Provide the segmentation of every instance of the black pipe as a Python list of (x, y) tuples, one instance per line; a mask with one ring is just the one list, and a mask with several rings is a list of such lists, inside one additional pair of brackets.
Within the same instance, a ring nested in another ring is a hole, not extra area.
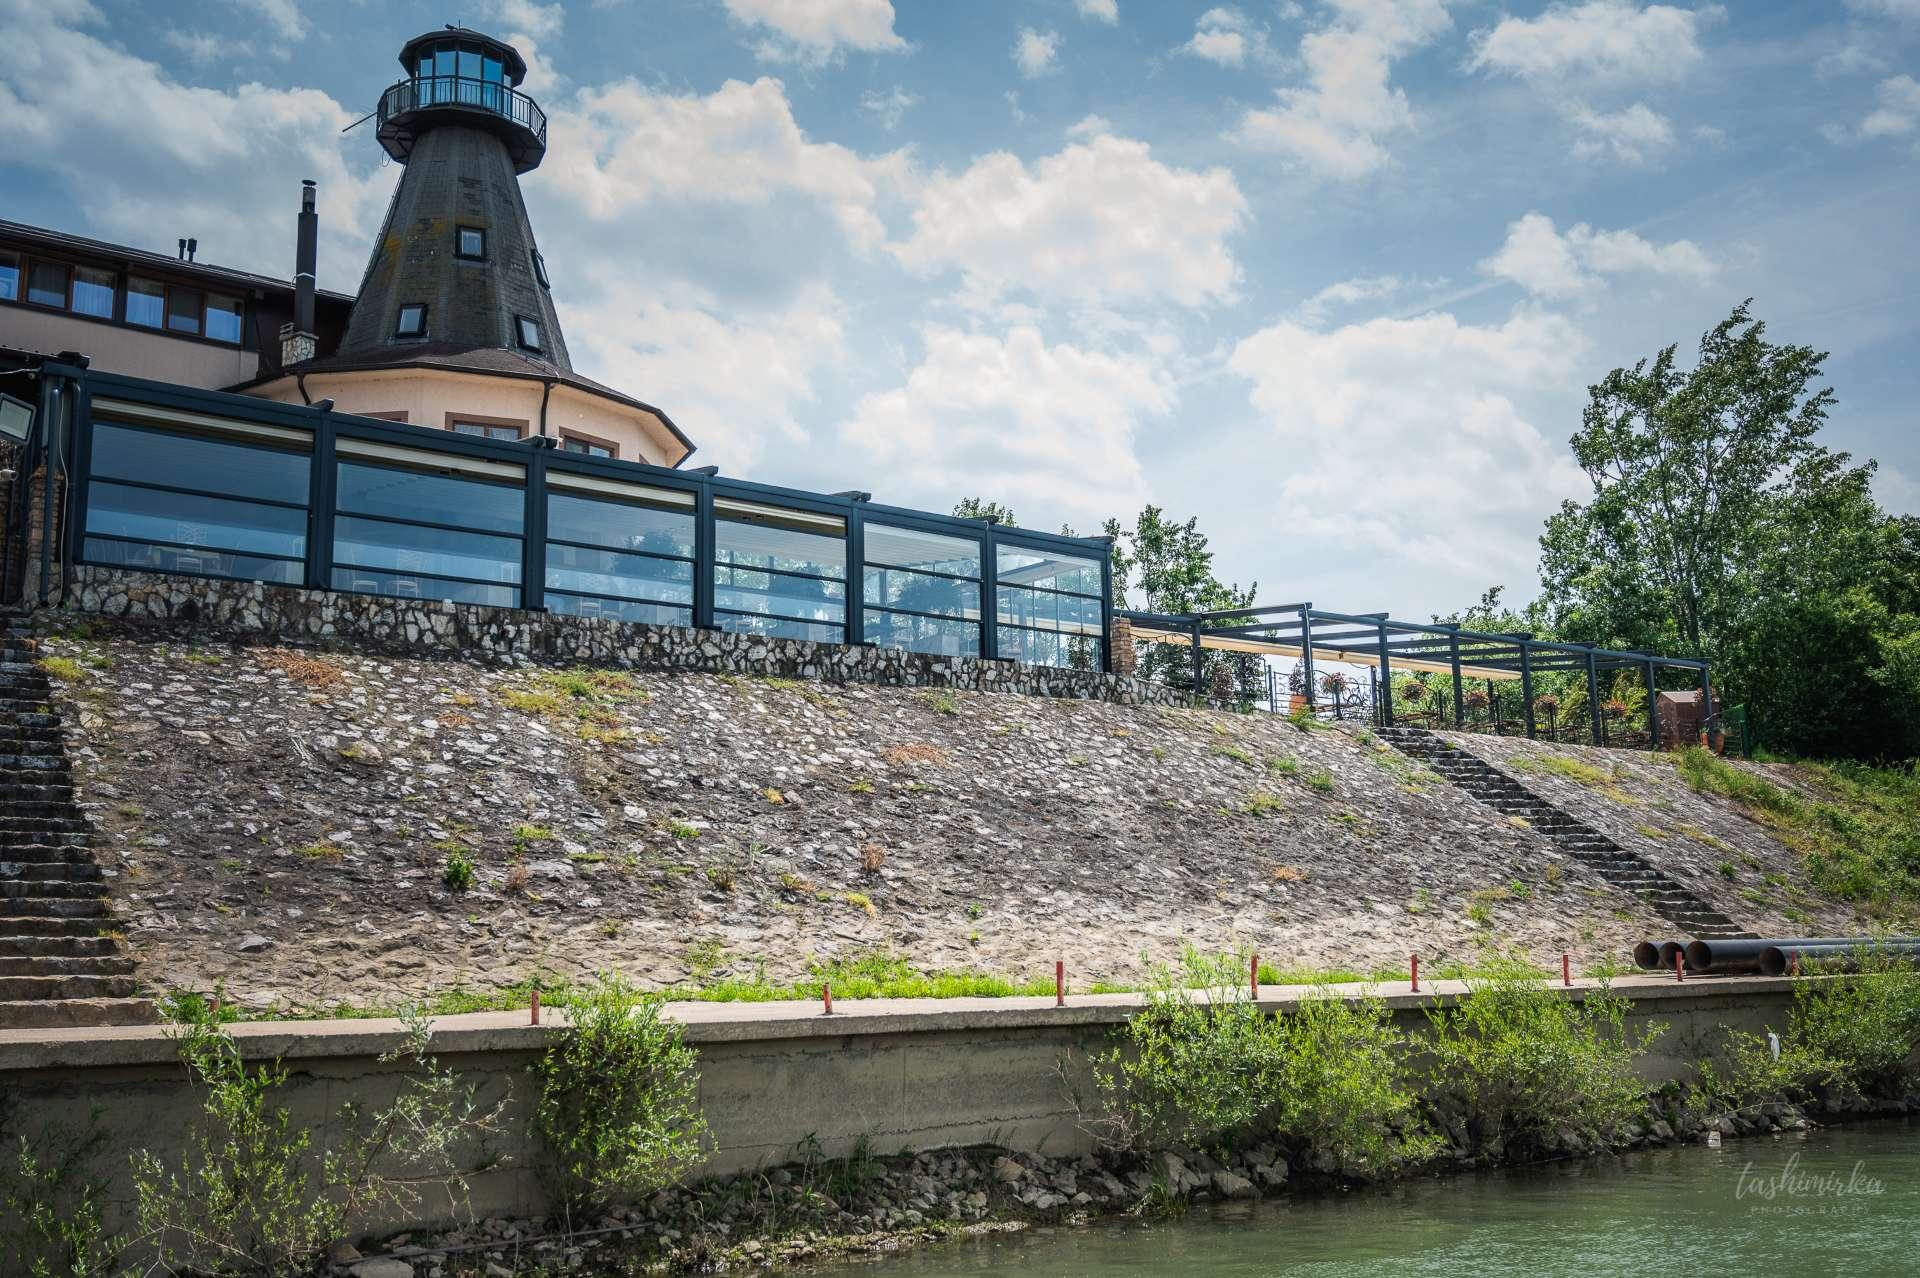
[(1920, 955), (1920, 941), (1906, 940), (1890, 940), (1839, 944), (1771, 946), (1762, 951), (1758, 960), (1758, 970), (1765, 975), (1774, 976), (1783, 975), (1808, 961), (1816, 961), (1845, 970), (1852, 970), (1859, 955), (1863, 952), (1908, 956)]
[(1805, 949), (1809, 947), (1824, 947), (1838, 951), (1884, 944), (1897, 945), (1920, 944), (1920, 938), (1904, 937), (1881, 940), (1870, 937), (1827, 936), (1790, 938), (1749, 938), (1714, 940), (1694, 940), (1684, 947), (1687, 971), (1706, 973), (1754, 972), (1762, 970), (1761, 955), (1768, 949)]
[(1657, 970), (1664, 967), (1671, 968), (1673, 951), (1682, 947), (1683, 943), (1671, 940), (1663, 941), (1643, 940), (1634, 946), (1633, 956), (1636, 967), (1646, 970)]
[(297, 222), (297, 236), (293, 326), (296, 333), (311, 336), (315, 334), (315, 303), (317, 260), (317, 232), (316, 183), (309, 179), (302, 182), (301, 207)]

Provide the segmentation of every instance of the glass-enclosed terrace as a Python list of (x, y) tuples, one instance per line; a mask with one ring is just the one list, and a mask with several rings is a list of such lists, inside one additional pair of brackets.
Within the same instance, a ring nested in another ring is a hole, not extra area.
[(80, 563), (396, 597), (548, 611), (586, 617), (1094, 670), (1107, 669), (1108, 547), (1104, 539), (1064, 537), (879, 505), (852, 494), (829, 496), (346, 415), (99, 374), (85, 374), (88, 392), (75, 422), (75, 507), (70, 552)]

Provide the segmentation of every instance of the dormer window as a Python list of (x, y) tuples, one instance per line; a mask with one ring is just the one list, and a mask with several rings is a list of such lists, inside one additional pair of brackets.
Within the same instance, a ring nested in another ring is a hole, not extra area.
[(426, 333), (426, 305), (421, 303), (402, 304), (399, 309), (395, 333), (397, 337), (406, 338), (424, 337)]
[(534, 273), (538, 282), (543, 289), (550, 289), (550, 283), (543, 257), (537, 248), (531, 250), (531, 257)]
[(463, 259), (474, 260), (486, 260), (486, 238), (484, 229), (475, 227), (459, 226), (456, 230), (456, 256)]
[(543, 350), (540, 329), (537, 321), (528, 316), (514, 316), (516, 342), (519, 347), (525, 350), (537, 353)]

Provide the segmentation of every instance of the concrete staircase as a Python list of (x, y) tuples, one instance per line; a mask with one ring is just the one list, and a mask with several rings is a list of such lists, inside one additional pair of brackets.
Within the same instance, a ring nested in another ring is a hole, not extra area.
[(11, 616), (0, 630), (0, 1030), (150, 1023), (158, 1019), (154, 1003), (138, 996), (133, 961), (111, 934), (114, 923), (102, 874), (90, 851), (90, 825), (73, 801), (71, 776), (45, 675), (34, 663), (33, 642)]
[(1428, 730), (1415, 727), (1377, 728), (1377, 734), (1402, 752), (1425, 763), (1475, 799), (1510, 817), (1519, 817), (1582, 862), (1594, 868), (1609, 884), (1642, 898), (1654, 912), (1675, 925), (1686, 936), (1705, 939), (1739, 938), (1752, 936), (1692, 892), (1633, 852), (1544, 800), (1500, 770)]

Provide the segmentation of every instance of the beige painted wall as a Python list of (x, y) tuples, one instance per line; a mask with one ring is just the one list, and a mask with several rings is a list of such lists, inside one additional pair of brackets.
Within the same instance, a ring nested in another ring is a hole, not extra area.
[[(523, 434), (538, 434), (543, 383), (531, 380), (426, 369), (399, 369), (309, 374), (305, 380), (306, 394), (314, 400), (330, 398), (341, 412), (387, 416), (403, 412), (408, 423), (445, 429), (449, 413), (483, 419), (511, 419), (524, 424)], [(616, 445), (619, 459), (671, 466), (681, 459), (682, 447), (655, 415), (562, 385), (555, 385), (547, 407), (548, 433), (558, 437), (570, 432)], [(280, 378), (248, 392), (281, 402), (302, 403), (299, 387), (293, 378)]]
[(93, 369), (214, 390), (253, 378), (258, 373), (259, 353), (208, 342), (184, 340), (158, 331), (94, 322), (55, 311), (5, 304), (0, 307), (0, 345), (47, 353), (70, 350), (89, 355)]

